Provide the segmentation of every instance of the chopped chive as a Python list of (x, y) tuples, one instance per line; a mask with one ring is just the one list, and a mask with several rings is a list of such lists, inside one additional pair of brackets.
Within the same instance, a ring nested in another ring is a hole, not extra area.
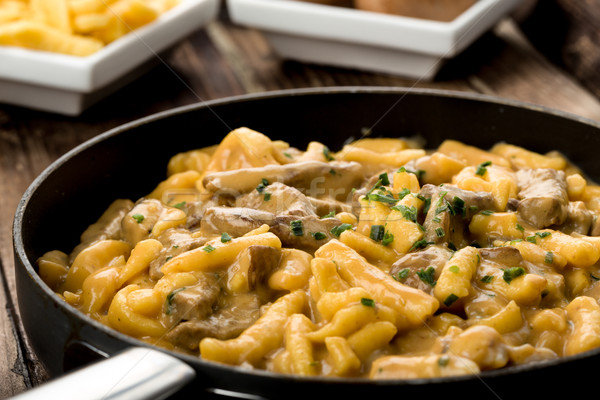
[(384, 186), (389, 186), (390, 184), (388, 173), (383, 173), (379, 175), (379, 179), (381, 180), (381, 184)]
[(410, 221), (415, 222), (417, 221), (417, 217), (418, 211), (414, 206), (409, 207), (404, 205), (399, 205), (391, 207), (392, 210), (400, 211), (402, 215), (405, 219)]
[(438, 360), (438, 365), (441, 367), (446, 367), (449, 363), (450, 360), (448, 356), (446, 355), (442, 355)]
[(460, 271), (459, 267), (457, 265), (453, 265), (449, 267), (449, 271), (453, 273), (459, 273)]
[(536, 232), (535, 235), (543, 239), (544, 238), (545, 238), (551, 235), (551, 232), (546, 232), (546, 231), (544, 232)]
[(480, 279), (480, 281), (487, 284), (487, 283), (491, 283), (494, 278), (494, 276), (492, 275), (486, 275)]
[(186, 287), (182, 287), (176, 289), (172, 291), (166, 296), (165, 307), (165, 314), (170, 315), (173, 311), (173, 300), (175, 295), (180, 292), (186, 289)]
[(410, 269), (409, 268), (405, 268), (401, 270), (395, 275), (392, 277), (398, 281), (402, 281), (408, 277), (410, 273)]
[(516, 225), (516, 229), (522, 232), (524, 232), (524, 227), (521, 225), (517, 223)]
[(332, 211), (327, 214), (321, 217), (321, 219), (327, 218), (331, 218), (335, 217), (336, 213), (335, 211)]
[(221, 242), (224, 243), (228, 242), (232, 240), (232, 238), (227, 232), (223, 232), (221, 235)]
[(331, 231), (330, 232), (337, 237), (338, 237), (346, 230), (348, 230), (352, 228), (352, 225), (350, 224), (345, 223), (331, 229)]
[(217, 249), (209, 244), (202, 248), (202, 250), (208, 253), (212, 252), (213, 251)]
[(487, 161), (480, 164), (479, 165), (476, 170), (476, 175), (483, 176), (487, 172), (487, 168), (485, 168), (489, 166), (493, 163), (491, 161)]
[(261, 182), (258, 186), (257, 184), (256, 190), (260, 193), (263, 193), (264, 190), (269, 184), (268, 180), (262, 177)]
[(435, 230), (437, 237), (441, 238), (445, 236), (445, 232), (443, 228), (441, 227), (439, 227), (435, 229)]
[(186, 205), (186, 201), (183, 201), (178, 203), (172, 206), (175, 208), (181, 209)]
[(474, 205), (473, 205), (469, 207), (469, 210), (474, 213), (478, 211), (478, 206)]
[(397, 172), (402, 172), (411, 173), (416, 175), (418, 180), (420, 181), (426, 172), (425, 170), (417, 170), (415, 171), (406, 169), (405, 167), (401, 167)]
[(371, 228), (370, 234), (370, 238), (375, 241), (379, 242), (383, 240), (385, 233), (385, 229), (383, 225), (372, 225)]
[(293, 158), (291, 154), (287, 152), (283, 152), (283, 155), (288, 158), (291, 159)]
[(444, 206), (436, 208), (435, 213), (437, 215), (438, 215), (448, 210), (448, 206), (446, 205), (444, 205)]
[(422, 239), (413, 243), (413, 244), (409, 250), (409, 252), (415, 249), (419, 249), (424, 248), (431, 244), (434, 244), (434, 242), (430, 242), (424, 239)]
[(554, 255), (551, 251), (547, 251), (549, 252), (546, 252), (544, 262), (547, 264), (553, 264), (554, 259)]
[(368, 307), (373, 307), (375, 306), (375, 302), (373, 299), (367, 298), (361, 298), (361, 304)]
[(451, 293), (451, 294), (447, 296), (445, 300), (443, 301), (444, 305), (448, 307), (452, 305), (457, 299), (458, 301), (458, 296), (454, 295), (456, 294)]
[(431, 266), (426, 269), (422, 269), (416, 272), (419, 278), (425, 283), (433, 287), (437, 284), (434, 278), (435, 276), (435, 269)]
[(330, 150), (327, 146), (323, 146), (323, 150), (322, 151), (324, 156), (327, 161), (332, 161), (336, 159), (331, 155), (331, 151)]
[(524, 268), (520, 267), (513, 267), (505, 269), (504, 268), (503, 279), (509, 284), (514, 279), (525, 274), (526, 274), (526, 272)]
[(144, 215), (140, 214), (136, 214), (132, 215), (132, 217), (138, 224), (143, 222), (145, 218)]
[(480, 212), (482, 213), (480, 214), (488, 216), (494, 214), (494, 211), (490, 210), (485, 210)]
[(436, 223), (440, 223), (441, 221), (442, 220), (438, 217), (435, 217), (431, 220)]
[(269, 201), (271, 198), (271, 193), (267, 192), (264, 193), (264, 198), (263, 196), (264, 201)]
[(386, 246), (393, 242), (394, 238), (394, 236), (393, 234), (389, 232), (385, 232), (384, 236), (382, 240), (382, 245)]
[(165, 262), (166, 262), (170, 261), (173, 257), (174, 256), (168, 256), (165, 258)]
[(409, 188), (403, 188), (398, 194), (398, 198), (401, 200), (409, 194), (411, 193)]
[(466, 215), (465, 201), (461, 198), (457, 196), (455, 196), (452, 201), (452, 204), (456, 214), (465, 217)]
[(526, 237), (526, 240), (531, 243), (535, 244), (537, 243), (536, 240), (537, 239), (535, 235), (530, 236)]
[(457, 250), (456, 245), (455, 247), (454, 243), (450, 242), (448, 244), (448, 248), (453, 251), (456, 252)]
[(327, 236), (325, 233), (321, 232), (310, 232), (311, 236), (316, 240), (323, 240), (327, 238)]
[(595, 280), (600, 280), (600, 277), (596, 276), (592, 273), (590, 273), (590, 277)]
[(368, 200), (376, 201), (391, 204), (395, 204), (399, 201), (391, 195), (387, 195), (378, 193), (370, 193), (366, 195), (366, 196)]
[(303, 228), (303, 224), (301, 220), (295, 220), (290, 222), (290, 227), (291, 231), (294, 236), (303, 236), (304, 234)]

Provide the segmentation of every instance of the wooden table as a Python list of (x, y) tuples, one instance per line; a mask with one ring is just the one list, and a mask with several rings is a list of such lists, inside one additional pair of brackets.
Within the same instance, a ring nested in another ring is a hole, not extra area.
[(55, 159), (78, 144), (110, 128), (152, 113), (191, 103), (247, 93), (293, 88), (331, 86), (402, 86), (437, 88), (482, 93), (539, 104), (600, 121), (600, 101), (572, 76), (552, 64), (530, 45), (513, 20), (505, 20), (458, 57), (447, 64), (433, 82), (423, 82), (357, 71), (303, 64), (279, 59), (259, 32), (232, 25), (224, 16), (194, 34), (175, 48), (171, 54), (160, 60), (159, 65), (137, 81), (94, 106), (77, 118), (72, 118), (0, 104), (0, 250), (1, 263), (0, 286), (0, 378), (0, 399), (11, 397), (48, 379), (43, 367), (31, 351), (19, 320), (14, 279), (11, 234), (11, 223), (17, 203), (31, 181)]

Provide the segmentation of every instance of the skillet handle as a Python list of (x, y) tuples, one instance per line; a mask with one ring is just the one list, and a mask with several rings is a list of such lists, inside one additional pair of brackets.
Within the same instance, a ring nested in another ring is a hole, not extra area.
[(140, 347), (135, 347), (126, 350), (112, 357), (92, 364), (41, 385), (12, 398), (16, 400), (63, 399), (90, 400), (94, 399), (113, 400), (146, 399), (163, 399), (175, 393), (196, 376), (194, 369), (184, 362), (176, 358), (156, 350)]

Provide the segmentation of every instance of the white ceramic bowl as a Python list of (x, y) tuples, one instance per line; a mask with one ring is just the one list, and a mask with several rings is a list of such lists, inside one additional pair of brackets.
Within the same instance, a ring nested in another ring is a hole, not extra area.
[(68, 115), (77, 115), (94, 103), (139, 76), (155, 63), (159, 61), (159, 54), (215, 17), (218, 10), (219, 0), (182, 0), (180, 4), (160, 16), (157, 20), (130, 33), (116, 40), (90, 56), (80, 57), (13, 47), (0, 47), (0, 102)]
[(346, 67), (386, 73), (425, 80), (433, 78), (445, 61), (459, 53), (510, 11), (519, 4), (521, 0), (479, 0), (474, 5), (450, 22), (441, 22), (324, 5), (292, 0), (227, 0), (231, 19), (235, 23), (262, 30), (274, 49), (284, 58), (313, 63)]

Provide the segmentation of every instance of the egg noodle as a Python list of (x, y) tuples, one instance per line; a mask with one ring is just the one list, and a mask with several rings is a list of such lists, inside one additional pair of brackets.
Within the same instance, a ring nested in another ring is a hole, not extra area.
[(106, 45), (130, 32), (155, 20), (162, 14), (178, 4), (180, 0), (0, 0), (0, 46), (13, 46), (77, 56), (87, 56), (96, 52)]
[(116, 330), (164, 348), (199, 356), (205, 360), (286, 374), (394, 379), (427, 378), (470, 374), (581, 353), (600, 346), (600, 220), (600, 187), (591, 183), (559, 153), (540, 154), (502, 142), (487, 151), (449, 139), (434, 150), (420, 149), (412, 139), (368, 138), (355, 141), (334, 152), (320, 142), (312, 142), (303, 151), (244, 127), (229, 133), (219, 145), (175, 155), (168, 164), (168, 177), (140, 200), (115, 200), (101, 217), (82, 234), (80, 244), (69, 254), (54, 249), (38, 259), (39, 275), (65, 301), (82, 312)]

